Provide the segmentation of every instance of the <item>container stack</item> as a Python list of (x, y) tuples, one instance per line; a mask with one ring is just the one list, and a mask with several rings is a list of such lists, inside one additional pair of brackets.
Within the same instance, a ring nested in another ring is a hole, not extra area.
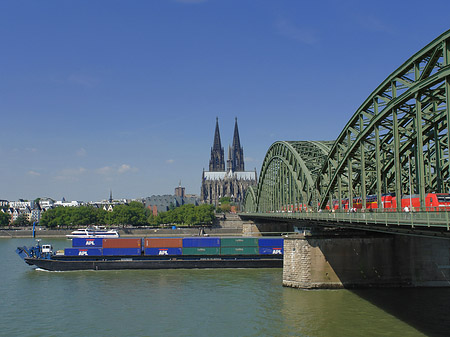
[(188, 237), (184, 238), (104, 238), (76, 238), (72, 239), (72, 248), (65, 248), (64, 255), (70, 256), (141, 256), (143, 251), (145, 256), (159, 256), (170, 255), (174, 256), (187, 255), (264, 255), (283, 254), (283, 248), (284, 242), (283, 238), (261, 238), (239, 237), (228, 238), (208, 237)]
[(64, 255), (71, 256), (102, 256), (103, 239), (99, 238), (73, 238), (72, 241), (72, 248), (66, 248), (64, 251)]
[(258, 238), (243, 238), (240, 237), (236, 238), (221, 238), (221, 255), (259, 255), (258, 248)]
[(182, 255), (219, 255), (220, 253), (221, 239), (217, 237), (196, 237), (198, 238), (191, 237), (181, 239), (183, 243)]
[(103, 256), (132, 256), (141, 255), (141, 251), (142, 239), (140, 238), (108, 238), (103, 240)]
[(263, 255), (282, 254), (283, 254), (284, 240), (283, 238), (260, 238), (259, 241), (259, 254)]
[(182, 251), (183, 243), (182, 238), (148, 238), (144, 240), (144, 255), (154, 256), (159, 255), (157, 256), (170, 255), (182, 255)]

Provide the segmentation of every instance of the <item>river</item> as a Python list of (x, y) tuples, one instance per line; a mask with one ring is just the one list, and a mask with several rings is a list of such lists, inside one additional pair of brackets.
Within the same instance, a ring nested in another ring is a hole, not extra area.
[[(24, 263), (15, 252), (17, 245), (33, 245), (33, 239), (0, 239), (0, 283), (0, 336), (7, 336), (353, 336), (449, 336), (450, 332), (448, 317), (450, 306), (450, 289), (381, 289), (349, 290), (301, 290), (282, 287), (282, 269), (181, 270), (109, 271), (51, 272), (36, 270)], [(62, 239), (42, 240), (51, 243), (57, 249), (69, 246), (69, 241)]]

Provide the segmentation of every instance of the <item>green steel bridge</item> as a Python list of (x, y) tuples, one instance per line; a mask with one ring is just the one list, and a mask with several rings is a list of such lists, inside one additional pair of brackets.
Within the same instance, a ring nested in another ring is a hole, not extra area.
[[(278, 141), (271, 145), (263, 161), (258, 184), (247, 191), (241, 216), (249, 218), (312, 220), (323, 223), (352, 224), (375, 230), (382, 228), (406, 228), (411, 231), (433, 230), (445, 236), (449, 235), (449, 213), (440, 209), (425, 208), (427, 193), (450, 193), (449, 171), (450, 157), (450, 31), (446, 31), (410, 58), (382, 82), (362, 104), (350, 119), (336, 140), (332, 141)], [(397, 200), (405, 196), (414, 195), (422, 205), (408, 213), (404, 212), (400, 201), (394, 208), (384, 208), (382, 197), (387, 194), (398, 196)], [(378, 208), (370, 211), (362, 209), (355, 213), (342, 209), (342, 201), (347, 200), (348, 208), (352, 209), (355, 198), (359, 199), (362, 205), (366, 205), (368, 198), (377, 202)], [(331, 212), (331, 204), (339, 205), (337, 210)]]

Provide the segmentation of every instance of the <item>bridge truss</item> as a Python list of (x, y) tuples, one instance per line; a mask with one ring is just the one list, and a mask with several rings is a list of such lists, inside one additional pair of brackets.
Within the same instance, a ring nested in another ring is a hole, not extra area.
[[(341, 201), (348, 198), (350, 208), (354, 197), (360, 197), (364, 206), (368, 195), (377, 195), (378, 205), (382, 205), (381, 195), (392, 192), (398, 195), (418, 194), (421, 205), (425, 205), (425, 197), (428, 192), (448, 193), (450, 188), (449, 172), (450, 124), (450, 31), (447, 31), (409, 59), (378, 86), (353, 115), (335, 141), (277, 141), (269, 148), (262, 165), (259, 184), (247, 192), (244, 202), (244, 211), (254, 213), (261, 213), (286, 211), (286, 207), (324, 209), (331, 200)], [(401, 210), (401, 203), (397, 203), (397, 211)]]

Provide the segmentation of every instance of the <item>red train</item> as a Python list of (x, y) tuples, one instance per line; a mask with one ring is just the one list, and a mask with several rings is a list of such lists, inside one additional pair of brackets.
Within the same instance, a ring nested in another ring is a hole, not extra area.
[[(425, 197), (425, 211), (450, 211), (450, 194), (446, 193), (428, 193)], [(393, 211), (397, 209), (397, 198), (394, 193), (383, 194), (381, 198), (382, 207), (378, 207), (377, 195), (368, 195), (366, 198), (366, 209), (379, 209), (391, 210)], [(416, 194), (412, 195), (404, 195), (401, 199), (401, 209), (410, 211), (412, 210), (420, 210), (420, 200), (419, 195)], [(362, 199), (361, 197), (355, 197), (353, 200), (353, 208), (357, 210), (363, 208)], [(347, 198), (341, 200), (342, 205), (341, 209), (348, 210), (349, 206), (349, 202)], [(339, 200), (333, 200), (333, 209), (338, 209)], [(329, 209), (328, 205), (326, 209)]]
[[(427, 193), (425, 199), (425, 211), (450, 211), (450, 193)], [(397, 207), (397, 199), (394, 193), (382, 194), (381, 201), (382, 205), (378, 208), (378, 199), (376, 195), (368, 195), (366, 198), (366, 205), (365, 209), (369, 210), (374, 209), (382, 209), (386, 211), (396, 211)], [(404, 211), (420, 211), (420, 202), (419, 195), (415, 194), (416, 195), (404, 195), (401, 200), (401, 209)], [(282, 207), (281, 212), (287, 212), (292, 213), (299, 212), (316, 211), (313, 207), (303, 204), (290, 204)], [(362, 209), (362, 197), (355, 197), (353, 200), (353, 209), (358, 210)], [(347, 198), (341, 200), (341, 210), (349, 210), (349, 199)], [(339, 210), (339, 201), (336, 199), (332, 199), (332, 206), (334, 210)], [(326, 210), (330, 210), (329, 202), (326, 207)]]

